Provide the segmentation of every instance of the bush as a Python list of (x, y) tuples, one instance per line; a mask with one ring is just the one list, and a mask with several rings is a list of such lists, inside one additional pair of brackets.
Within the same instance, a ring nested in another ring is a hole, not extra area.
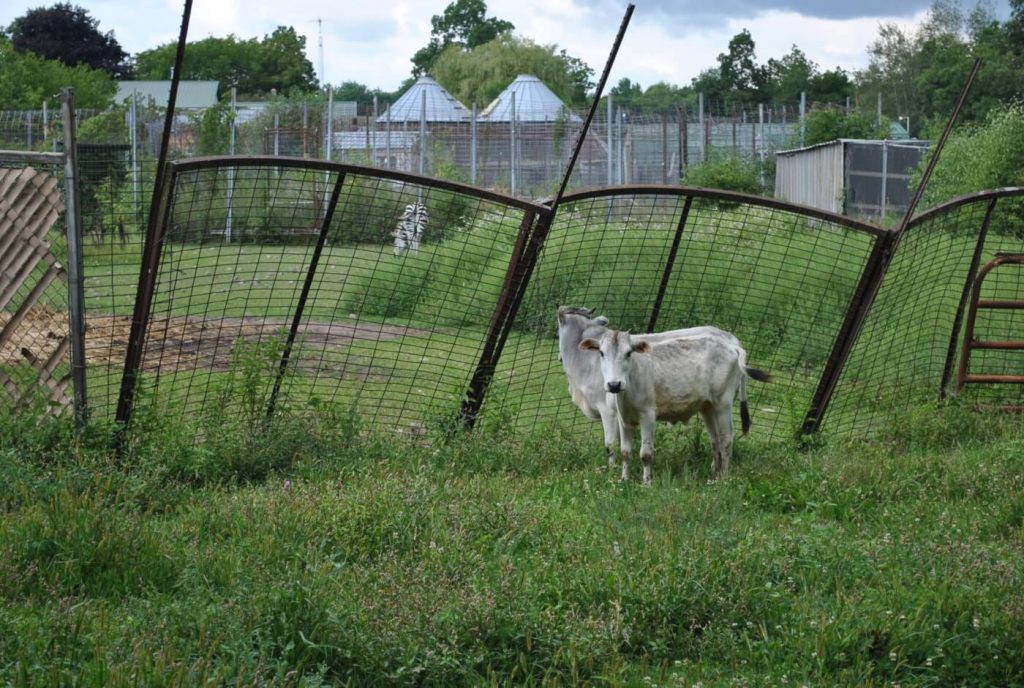
[[(925, 191), (923, 207), (929, 207), (970, 192), (1024, 184), (1024, 103), (1016, 102), (991, 111), (983, 123), (969, 125), (959, 128), (951, 134)], [(917, 186), (928, 159), (922, 162), (911, 183), (912, 188)]]
[(762, 163), (756, 159), (748, 159), (737, 156), (716, 154), (711, 156), (707, 162), (687, 170), (682, 181), (687, 185), (706, 188), (729, 190), (753, 194), (762, 194), (766, 191)]

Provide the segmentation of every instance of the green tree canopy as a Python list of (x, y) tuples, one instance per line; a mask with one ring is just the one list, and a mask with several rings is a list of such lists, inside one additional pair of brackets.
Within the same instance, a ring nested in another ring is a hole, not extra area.
[(804, 145), (808, 146), (843, 138), (860, 139), (871, 139), (888, 138), (888, 121), (879, 125), (859, 111), (846, 112), (840, 108), (828, 106), (815, 106), (808, 111), (805, 118), (805, 130)]
[[(240, 96), (257, 97), (266, 96), (273, 90), (280, 94), (315, 91), (318, 84), (312, 64), (305, 56), (305, 38), (298, 35), (292, 27), (280, 26), (261, 40), (254, 38), (242, 40), (232, 35), (223, 38), (211, 37), (187, 44), (181, 78), (196, 80), (218, 80), (223, 91), (235, 86)], [(136, 68), (139, 79), (165, 80), (170, 78), (177, 47), (175, 43), (170, 43), (139, 53), (136, 58)]]
[(57, 60), (69, 67), (84, 66), (105, 71), (114, 78), (129, 78), (132, 71), (127, 54), (118, 43), (112, 32), (101, 33), (98, 28), (98, 20), (93, 19), (85, 9), (66, 3), (59, 3), (48, 8), (38, 7), (15, 19), (7, 29), (14, 49), (21, 53), (30, 52), (49, 60)]
[(412, 58), (414, 76), (430, 73), (437, 60), (448, 47), (455, 45), (464, 50), (470, 50), (494, 40), (498, 35), (513, 30), (515, 26), (510, 22), (492, 17), (486, 18), (487, 8), (484, 0), (456, 0), (447, 6), (442, 15), (434, 15), (431, 20), (432, 26), (431, 39), (427, 46), (417, 51)]
[(462, 103), (485, 105), (495, 98), (520, 74), (531, 74), (538, 77), (555, 93), (566, 102), (571, 102), (575, 94), (587, 88), (578, 82), (582, 75), (593, 74), (589, 69), (579, 69), (580, 61), (567, 58), (564, 50), (557, 54), (555, 45), (541, 46), (528, 39), (515, 37), (510, 34), (502, 34), (494, 40), (467, 51), (454, 44), (446, 48), (436, 62), (433, 69), (433, 77)]
[(1020, 71), (1024, 66), (1024, 52), (1015, 40), (1016, 22), (1024, 18), (1024, 4), (1019, 0), (1010, 0), (1014, 12), (1005, 24), (998, 23), (988, 6), (980, 3), (969, 11), (964, 11), (956, 0), (935, 0), (924, 23), (915, 30), (905, 31), (892, 24), (881, 25), (878, 37), (869, 46), (869, 67), (856, 75), (859, 98), (867, 106), (873, 106), (880, 96), (884, 111), (892, 117), (907, 116), (920, 123), (915, 132), (928, 135), (937, 133), (950, 116), (957, 97), (976, 57), (982, 57), (981, 70), (961, 114), (961, 121), (983, 121), (987, 113), (1000, 104), (1020, 97), (1024, 92)]
[(44, 101), (53, 107), (58, 106), (60, 90), (65, 87), (74, 88), (76, 107), (88, 109), (102, 109), (110, 104), (116, 92), (116, 84), (107, 72), (82, 65), (69, 67), (57, 60), (45, 59), (33, 53), (22, 53), (15, 50), (11, 41), (0, 35), (0, 110), (17, 110), (38, 109)]

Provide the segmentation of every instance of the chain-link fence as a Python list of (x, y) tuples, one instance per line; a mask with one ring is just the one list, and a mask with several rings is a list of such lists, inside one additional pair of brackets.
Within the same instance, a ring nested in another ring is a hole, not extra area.
[[(475, 113), (465, 121), (435, 122), (420, 118), (392, 121), (385, 103), (377, 111), (358, 114), (354, 105), (322, 99), (314, 101), (277, 101), (237, 104), (223, 103), (202, 111), (180, 112), (174, 119), (168, 158), (172, 160), (212, 154), (273, 155), (332, 160), (459, 181), (522, 198), (540, 198), (550, 195), (560, 182), (583, 121), (575, 112), (550, 121), (531, 121), (525, 112), (520, 119), (497, 122)], [(679, 183), (690, 168), (721, 154), (761, 158), (780, 148), (800, 144), (800, 106), (755, 107), (749, 110), (675, 107), (660, 113), (644, 114), (616, 106), (613, 99), (598, 111), (569, 184), (576, 189), (631, 183)], [(120, 235), (139, 225), (149, 208), (148, 195), (165, 119), (160, 108), (133, 103), (104, 112), (80, 111), (82, 188), (86, 198), (84, 221), (88, 232), (121, 240)], [(0, 113), (0, 149), (59, 151), (61, 145), (59, 112), (41, 110)]]

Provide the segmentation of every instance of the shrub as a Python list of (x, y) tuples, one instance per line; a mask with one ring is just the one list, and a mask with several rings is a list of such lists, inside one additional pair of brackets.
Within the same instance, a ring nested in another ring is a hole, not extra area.
[[(925, 191), (923, 207), (929, 207), (970, 192), (1024, 184), (1024, 103), (1016, 102), (991, 111), (983, 123), (969, 125), (959, 128), (951, 134)], [(928, 159), (914, 175), (911, 186), (916, 188)]]
[(705, 188), (722, 189), (761, 195), (766, 190), (761, 162), (756, 159), (749, 159), (737, 156), (716, 154), (711, 156), (707, 162), (687, 170), (683, 180), (687, 185)]

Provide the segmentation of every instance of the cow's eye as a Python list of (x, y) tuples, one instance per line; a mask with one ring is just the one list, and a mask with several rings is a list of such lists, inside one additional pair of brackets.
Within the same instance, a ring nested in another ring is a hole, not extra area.
[(630, 351), (625, 354), (626, 359), (627, 358), (630, 358), (632, 352)]
[(603, 359), (604, 355), (603, 351), (599, 350), (599, 354)]

